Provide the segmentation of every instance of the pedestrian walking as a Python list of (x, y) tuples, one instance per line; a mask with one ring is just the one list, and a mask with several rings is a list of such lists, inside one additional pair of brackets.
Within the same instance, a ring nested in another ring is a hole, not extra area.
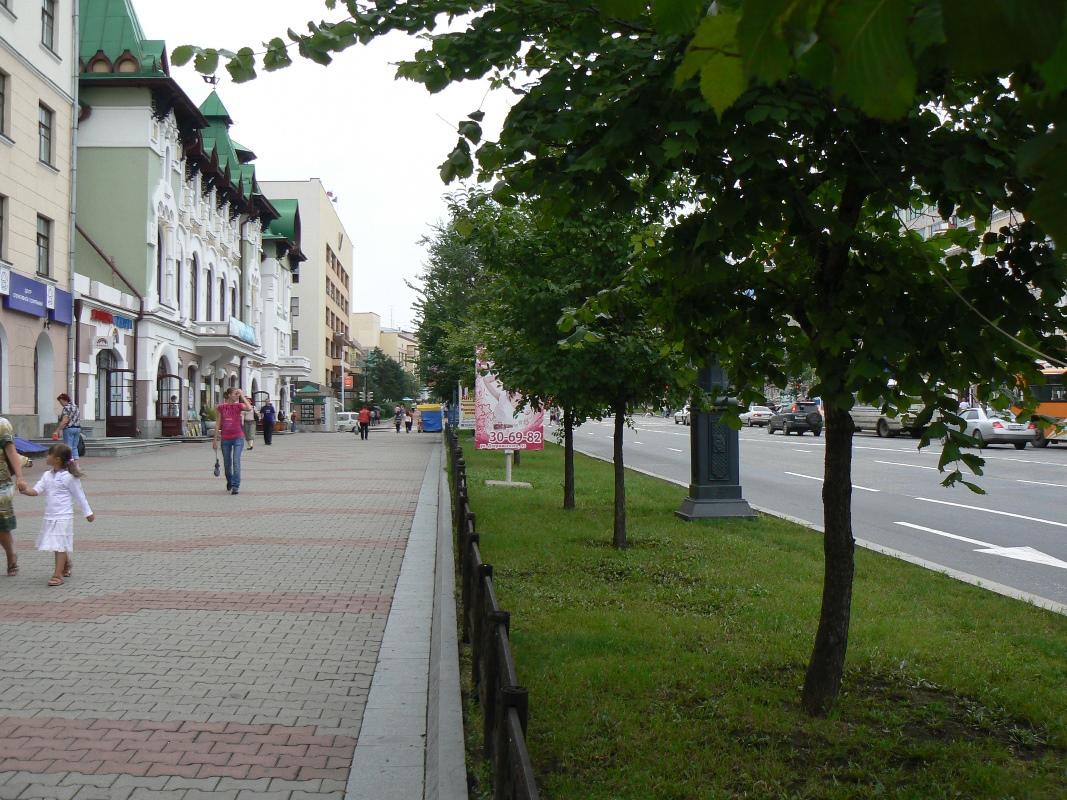
[(363, 405), (357, 417), (359, 424), (360, 436), (361, 440), (367, 440), (369, 436), (369, 425), (371, 417), (371, 413), (367, 406)]
[(269, 397), (259, 411), (263, 424), (264, 445), (271, 445), (277, 412)]
[(297, 413), (294, 409), (290, 414), (291, 428), (291, 432), (295, 433), (297, 429)]
[(242, 424), (242, 414), (252, 409), (251, 404), (240, 389), (232, 387), (226, 390), (223, 398), (224, 402), (218, 405), (216, 409), (217, 413), (213, 444), (215, 450), (219, 450), (221, 438), (224, 469), (227, 481), (226, 489), (234, 495), (238, 495), (241, 481), (241, 456), (245, 441), (245, 434)]
[(62, 405), (57, 428), (52, 437), (54, 441), (62, 437), (65, 444), (71, 449), (75, 463), (78, 458), (78, 445), (81, 435), (80, 415), (77, 407), (66, 392), (57, 396), (57, 401)]
[(404, 407), (403, 410), (403, 414), (405, 429), (407, 433), (410, 433), (412, 429), (412, 424), (413, 420), (411, 412), (408, 408)]
[(28, 488), (22, 474), (22, 463), (14, 442), (13, 426), (6, 418), (0, 417), (0, 444), (5, 456), (0, 464), (0, 544), (5, 552), (7, 560), (7, 576), (12, 577), (18, 574), (19, 570), (17, 555), (14, 548), (12, 532), (16, 527), (16, 520), (13, 507), (13, 491), (16, 487), (20, 492)]
[(242, 412), (242, 426), (245, 439), (246, 445), (249, 450), (253, 449), (254, 445), (256, 422), (256, 412), (249, 402), (249, 409)]
[(48, 587), (56, 587), (64, 584), (64, 579), (72, 575), (73, 563), (73, 507), (75, 499), (90, 523), (94, 521), (94, 515), (85, 497), (80, 480), (82, 475), (70, 447), (65, 444), (55, 444), (49, 449), (46, 461), (51, 470), (45, 473), (32, 489), (24, 488), (19, 491), (28, 496), (45, 496), (44, 520), (37, 541), (37, 550), (54, 552), (55, 558), (54, 574), (48, 581)]
[(207, 430), (208, 414), (206, 408), (201, 407), (199, 412), (201, 435), (207, 435)]

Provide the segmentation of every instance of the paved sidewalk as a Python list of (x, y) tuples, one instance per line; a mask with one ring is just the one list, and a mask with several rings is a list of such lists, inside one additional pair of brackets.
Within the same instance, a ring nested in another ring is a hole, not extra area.
[[(214, 456), (208, 444), (175, 445), (150, 454), (117, 459), (84, 459), (84, 487), (97, 519), (75, 518), (74, 576), (59, 588), (46, 587), (54, 557), (33, 549), (44, 500), (16, 497), (20, 575), (0, 580), (3, 677), (0, 687), (0, 800), (179, 798), (378, 798), (465, 797), (455, 658), (454, 585), (442, 565), (452, 566), (440, 435), (397, 434), (380, 427), (366, 443), (349, 434), (303, 434), (281, 437), (244, 453), (241, 493), (224, 493), (224, 479), (213, 477)], [(43, 459), (26, 475), (31, 484), (43, 473)]]

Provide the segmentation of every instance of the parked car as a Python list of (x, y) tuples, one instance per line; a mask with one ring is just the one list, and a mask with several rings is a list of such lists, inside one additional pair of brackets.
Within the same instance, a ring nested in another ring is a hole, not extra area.
[(1027, 443), (1034, 444), (1040, 435), (1037, 426), (1034, 422), (1017, 422), (1010, 413), (980, 408), (972, 408), (963, 412), (962, 416), (965, 423), (963, 432), (978, 440), (978, 447), (984, 447), (988, 444), (1013, 444), (1015, 448), (1021, 450), (1025, 448)]
[(358, 412), (338, 412), (336, 416), (336, 430), (339, 432), (357, 432), (359, 427), (358, 418)]
[(690, 409), (688, 402), (683, 408), (675, 413), (674, 418), (675, 424), (679, 424), (690, 425), (691, 422)]
[(797, 401), (791, 404), (785, 404), (771, 417), (767, 426), (767, 432), (772, 435), (776, 430), (780, 430), (786, 435), (795, 431), (799, 436), (808, 430), (816, 436), (820, 436), (823, 428), (823, 418), (818, 406), (815, 402), (807, 401)]
[(739, 415), (742, 425), (753, 426), (767, 426), (774, 412), (770, 407), (766, 406), (753, 404), (744, 412)]

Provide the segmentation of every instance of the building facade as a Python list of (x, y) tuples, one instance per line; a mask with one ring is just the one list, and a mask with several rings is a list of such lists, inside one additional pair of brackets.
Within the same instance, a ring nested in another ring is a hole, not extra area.
[(309, 359), (311, 380), (340, 394), (342, 374), (348, 375), (360, 359), (355, 357), (350, 322), (350, 296), (354, 258), (353, 244), (338, 215), (334, 203), (318, 178), (305, 181), (263, 181), (260, 187), (271, 203), (294, 199), (299, 205), (301, 225), (301, 249), (305, 258), (292, 285), (292, 329), (291, 354)]
[(17, 435), (25, 437), (42, 436), (45, 424), (57, 420), (56, 394), (68, 391), (73, 305), (71, 278), (72, 220), (76, 165), (73, 143), (77, 102), (77, 46), (74, 37), (76, 4), (49, 0), (0, 0), (0, 413), (11, 421)]
[(264, 359), (261, 262), (264, 228), (280, 216), (257, 188), (252, 152), (230, 138), (231, 117), (214, 91), (198, 109), (170, 76), (165, 42), (146, 39), (129, 0), (85, 0), (81, 23), (78, 211), (75, 250), (77, 336), (74, 381), (84, 420), (112, 436), (173, 436), (182, 434), (185, 420), (218, 403), (224, 389), (235, 385), (254, 395), (262, 389)]

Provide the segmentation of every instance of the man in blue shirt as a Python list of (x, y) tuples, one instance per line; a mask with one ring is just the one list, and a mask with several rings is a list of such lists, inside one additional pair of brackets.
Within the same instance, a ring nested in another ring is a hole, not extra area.
[(276, 417), (276, 410), (269, 398), (260, 410), (260, 414), (263, 424), (264, 445), (271, 445)]

